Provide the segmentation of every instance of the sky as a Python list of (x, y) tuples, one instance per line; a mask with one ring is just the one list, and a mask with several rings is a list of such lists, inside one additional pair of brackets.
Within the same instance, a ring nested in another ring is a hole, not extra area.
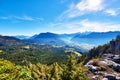
[(32, 36), (30, 35), (38, 34), (44, 32), (51, 32), (60, 34), (67, 33), (86, 32), (99, 32), (116, 31), (120, 31), (120, 0), (0, 0), (0, 34), (5, 35), (25, 35)]

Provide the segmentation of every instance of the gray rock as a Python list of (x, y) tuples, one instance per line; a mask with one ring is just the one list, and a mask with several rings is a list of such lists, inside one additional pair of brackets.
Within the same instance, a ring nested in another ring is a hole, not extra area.
[(111, 74), (106, 74), (103, 76), (109, 80), (117, 80), (115, 75)]
[(109, 53), (110, 54), (104, 54), (102, 55), (102, 59), (108, 59), (109, 60), (113, 59), (114, 55)]
[(116, 64), (116, 63), (110, 60), (106, 59), (103, 60), (107, 63), (108, 66), (112, 66)]
[(117, 76), (116, 79), (119, 80), (120, 80), (120, 77)]
[(120, 54), (120, 40), (116, 40), (118, 41), (110, 41), (110, 51), (114, 54)]
[(115, 42), (115, 51), (117, 54), (120, 53), (120, 42)]
[[(114, 74), (116, 73), (112, 74), (108, 74), (109, 72), (110, 71), (107, 72), (106, 70), (109, 70), (109, 67), (111, 71), (112, 70), (113, 72), (113, 70), (117, 72), (120, 72), (120, 55), (110, 54), (103, 54), (102, 59), (98, 61), (97, 65), (98, 64), (99, 65), (94, 66), (96, 65), (92, 65), (93, 61), (91, 60), (84, 66), (88, 67), (88, 69), (95, 75), (91, 78), (94, 80), (98, 80), (100, 76), (100, 80), (120, 80), (120, 75), (118, 73)], [(104, 67), (107, 69), (102, 71), (101, 68), (104, 68)], [(119, 47), (118, 45), (117, 47)]]
[(120, 64), (116, 63), (113, 61), (105, 59), (105, 62), (107, 62), (107, 65), (112, 67), (112, 69), (118, 72), (120, 72)]
[(89, 67), (88, 68), (91, 72), (95, 74), (96, 71), (98, 71), (98, 67), (92, 65), (88, 65), (85, 67)]
[(104, 78), (107, 78), (109, 80), (120, 80), (120, 77), (118, 75), (110, 74), (106, 74), (105, 73)]
[(94, 73), (98, 75), (104, 76), (105, 72), (101, 71), (97, 71), (97, 72)]
[(120, 55), (116, 55), (113, 57), (113, 61), (119, 64), (120, 64)]
[(113, 59), (120, 59), (120, 55), (115, 55)]
[(118, 64), (114, 65), (113, 64), (112, 69), (118, 72), (120, 72), (120, 65)]

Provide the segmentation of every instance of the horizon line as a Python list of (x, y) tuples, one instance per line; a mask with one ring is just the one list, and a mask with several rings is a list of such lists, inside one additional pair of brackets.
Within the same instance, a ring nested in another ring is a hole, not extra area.
[(30, 35), (28, 34), (15, 34), (17, 35), (13, 34), (4, 34), (0, 33), (0, 35), (5, 36), (31, 36), (38, 35), (42, 33), (47, 33), (60, 34), (69, 34), (82, 33), (89, 33), (96, 32), (100, 33), (113, 32), (120, 32), (119, 30), (115, 31), (106, 31), (104, 32), (100, 31), (102, 32), (95, 31), (91, 31), (79, 32), (67, 33), (63, 33), (51, 32), (46, 31), (46, 32), (35, 33)]

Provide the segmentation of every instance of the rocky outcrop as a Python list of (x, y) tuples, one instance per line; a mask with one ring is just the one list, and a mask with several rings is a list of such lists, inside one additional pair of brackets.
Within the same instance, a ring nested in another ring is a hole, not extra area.
[(119, 55), (109, 54), (104, 54), (100, 60), (96, 59), (93, 59), (88, 62), (85, 66), (88, 67), (88, 68), (91, 73), (88, 75), (92, 74), (92, 76), (88, 76), (89, 80), (120, 80), (120, 62), (119, 64), (120, 60), (120, 56)]
[(120, 54), (120, 35), (118, 36), (117, 36), (116, 40), (114, 40), (110, 41), (110, 51), (115, 54)]

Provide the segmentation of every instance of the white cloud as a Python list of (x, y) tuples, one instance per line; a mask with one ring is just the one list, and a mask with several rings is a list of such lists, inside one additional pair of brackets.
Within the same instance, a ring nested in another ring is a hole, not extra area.
[(56, 33), (68, 33), (83, 32), (89, 31), (94, 32), (103, 32), (112, 31), (116, 31), (120, 30), (120, 24), (116, 24), (109, 22), (96, 22), (90, 21), (86, 19), (84, 20), (79, 21), (64, 23), (58, 23), (57, 25), (57, 23), (53, 25), (52, 26), (52, 27), (58, 29), (62, 29), (60, 30), (56, 30)]
[(117, 11), (113, 9), (108, 9), (104, 12), (107, 13), (108, 15), (115, 16), (117, 15)]
[(103, 9), (103, 4), (102, 6), (103, 0), (83, 0), (77, 4), (76, 7), (78, 10), (83, 11), (98, 11)]
[(111, 23), (103, 22), (91, 22), (87, 20), (84, 20), (79, 23), (83, 26), (79, 29), (84, 32), (85, 31), (90, 31), (101, 32), (114, 31), (120, 30), (120, 24), (116, 24), (109, 22)]
[(33, 21), (38, 20), (43, 21), (45, 19), (38, 17), (32, 17), (24, 15), (25, 16), (4, 16), (0, 17), (0, 19), (7, 20), (20, 20), (29, 21)]
[(95, 12), (100, 11), (104, 9), (104, 0), (82, 0), (76, 4), (74, 4), (72, 3), (69, 8), (69, 9), (62, 13), (59, 17), (59, 19), (64, 18), (68, 17), (66, 18), (72, 18), (80, 16), (86, 14)]
[(20, 20), (23, 20), (32, 21), (35, 20), (31, 17), (27, 16), (18, 17), (20, 16), (13, 16), (13, 18)]

